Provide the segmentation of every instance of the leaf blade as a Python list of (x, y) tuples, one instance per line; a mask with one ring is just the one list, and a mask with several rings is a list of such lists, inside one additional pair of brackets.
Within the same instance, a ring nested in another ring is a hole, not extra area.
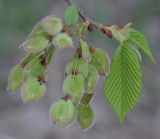
[(123, 44), (117, 51), (114, 57), (113, 61), (111, 65), (111, 70), (108, 76), (106, 82), (105, 80), (104, 87), (105, 97), (107, 101), (113, 109), (117, 114), (121, 122), (123, 121), (127, 112), (128, 112), (134, 107), (138, 100), (141, 94), (142, 85), (141, 76), (141, 72), (139, 60), (137, 54), (133, 48), (128, 46), (128, 44)]

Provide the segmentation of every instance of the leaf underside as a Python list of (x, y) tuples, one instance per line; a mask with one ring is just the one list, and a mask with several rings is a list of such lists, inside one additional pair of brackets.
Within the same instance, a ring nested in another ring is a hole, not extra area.
[(142, 85), (141, 76), (141, 72), (139, 59), (135, 50), (126, 43), (124, 43), (116, 52), (115, 57), (114, 55), (113, 61), (111, 65), (111, 70), (104, 84), (104, 88), (105, 96), (107, 101), (113, 109), (117, 114), (121, 122), (124, 120), (126, 113), (132, 109), (134, 107), (138, 100), (141, 94)]

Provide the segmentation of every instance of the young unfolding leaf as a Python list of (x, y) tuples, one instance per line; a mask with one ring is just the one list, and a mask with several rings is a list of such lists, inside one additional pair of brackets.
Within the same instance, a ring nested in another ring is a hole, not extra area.
[(46, 88), (45, 84), (43, 84), (39, 82), (38, 81), (36, 77), (32, 77), (28, 78), (25, 82), (22, 87), (21, 93), (23, 102), (26, 103), (28, 103), (39, 100), (40, 99), (44, 96), (46, 89)]
[(128, 40), (136, 44), (149, 58), (155, 63), (155, 59), (149, 46), (148, 42), (142, 33), (132, 28), (129, 28), (126, 32), (126, 37), (125, 35), (126, 39), (127, 40)]
[(90, 63), (94, 65), (97, 69), (100, 75), (102, 76), (106, 76), (108, 74), (109, 70), (110, 59), (109, 58), (105, 51), (99, 48), (95, 48), (94, 53), (92, 55), (91, 62)]
[(16, 90), (20, 88), (22, 84), (23, 80), (23, 69), (21, 65), (18, 65), (14, 67), (10, 72), (8, 79), (8, 84), (7, 89), (9, 93), (14, 94), (12, 93), (16, 92)]
[(30, 53), (36, 53), (41, 51), (47, 47), (49, 43), (49, 40), (47, 38), (43, 37), (34, 37), (36, 38), (32, 38), (24, 42), (20, 47), (21, 48), (22, 48), (26, 51)]
[(52, 16), (48, 16), (41, 20), (40, 23), (40, 24), (43, 28), (48, 34), (53, 35), (60, 32), (62, 30), (63, 26), (63, 24), (60, 18), (54, 17), (56, 16), (50, 15)]
[(68, 101), (62, 100), (59, 101), (52, 104), (49, 110), (49, 117), (53, 125), (54, 124), (55, 124), (63, 128), (70, 124), (74, 119), (76, 112), (75, 114), (76, 110), (76, 109), (74, 105), (71, 100), (66, 100)]
[(54, 39), (53, 40), (53, 44), (58, 48), (66, 48), (73, 47), (73, 42), (71, 38), (72, 37), (69, 37), (67, 33), (61, 33), (57, 35), (56, 35)]
[(82, 57), (86, 60), (89, 61), (91, 57), (91, 55), (88, 44), (84, 41), (81, 39), (80, 40), (80, 45), (82, 53)]
[[(122, 34), (125, 35), (127, 31), (132, 25), (132, 23), (130, 22), (126, 24), (122, 29)], [(124, 35), (124, 37), (125, 37), (125, 36)]]
[(81, 74), (85, 79), (88, 75), (88, 65), (84, 59), (81, 59), (75, 58), (71, 60), (72, 61), (68, 63), (66, 69), (66, 73), (69, 74), (76, 73)]
[(63, 90), (67, 96), (68, 94), (69, 96), (73, 102), (78, 103), (80, 100), (82, 96), (82, 94), (84, 90), (84, 81), (83, 77), (79, 74), (77, 75), (68, 75), (65, 79), (63, 85)]
[(121, 122), (124, 120), (126, 113), (130, 111), (136, 104), (138, 101), (141, 94), (142, 85), (141, 76), (141, 71), (140, 66), (139, 59), (136, 52), (135, 51), (128, 43), (125, 43), (121, 45), (121, 46), (116, 52), (115, 57), (114, 55), (113, 61), (111, 65), (111, 69), (109, 74), (104, 84), (104, 88), (105, 96), (107, 101), (115, 112), (116, 112)]
[(85, 106), (87, 105), (80, 104), (79, 107), (79, 112), (78, 121), (81, 129), (86, 129), (92, 126), (94, 122), (94, 114), (92, 108), (89, 106)]
[(114, 37), (116, 39), (121, 42), (123, 42), (124, 38), (122, 33), (121, 30), (122, 29), (120, 29), (115, 25), (112, 26), (108, 28), (111, 30), (112, 34)]
[(79, 15), (78, 14), (77, 7), (73, 4), (69, 6), (66, 10), (64, 15), (64, 19), (67, 24), (72, 26), (73, 25), (77, 23), (78, 21)]

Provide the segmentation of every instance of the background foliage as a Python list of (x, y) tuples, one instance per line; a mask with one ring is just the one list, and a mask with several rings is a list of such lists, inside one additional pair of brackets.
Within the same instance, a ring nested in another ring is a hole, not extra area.
[[(92, 103), (95, 112), (96, 120), (96, 124), (87, 132), (81, 132), (74, 124), (65, 130), (55, 127), (57, 126), (52, 127), (48, 121), (48, 109), (50, 104), (60, 98), (62, 94), (62, 86), (64, 75), (64, 70), (67, 62), (73, 56), (73, 51), (67, 50), (60, 51), (50, 68), (49, 72), (48, 91), (44, 99), (38, 102), (31, 104), (23, 104), (19, 96), (10, 96), (6, 91), (7, 77), (11, 67), (17, 63), (24, 54), (18, 47), (25, 38), (35, 23), (44, 17), (49, 14), (54, 14), (63, 18), (63, 13), (67, 4), (61, 0), (13, 0), (15, 1), (7, 0), (0, 0), (0, 138), (5, 139), (32, 139), (37, 138), (41, 139), (60, 138), (70, 139), (75, 138), (90, 138), (95, 139), (99, 138), (104, 139), (108, 138), (111, 139), (117, 138), (122, 139), (126, 138), (131, 139), (137, 138), (138, 139), (160, 139), (159, 129), (160, 131), (160, 101), (159, 88), (160, 75), (158, 72), (160, 69), (159, 63), (160, 59), (160, 50), (159, 46), (160, 42), (160, 30), (159, 26), (160, 22), (160, 0), (154, 0), (151, 1), (147, 0), (120, 0), (122, 1), (114, 0), (87, 0), (75, 1), (82, 9), (86, 11), (88, 16), (99, 22), (108, 23), (124, 24), (131, 20), (134, 24), (134, 27), (143, 32), (148, 39), (151, 47), (157, 58), (157, 64), (153, 65), (147, 58), (146, 62), (144, 56), (143, 60), (143, 87), (142, 98), (140, 102), (134, 110), (128, 114), (128, 116), (124, 125), (120, 125), (115, 115), (103, 100), (104, 95), (102, 91), (102, 82), (99, 83), (96, 89), (96, 96)], [(111, 56), (117, 47), (117, 42), (108, 39), (100, 33), (94, 32), (88, 39), (94, 46), (104, 48)]]

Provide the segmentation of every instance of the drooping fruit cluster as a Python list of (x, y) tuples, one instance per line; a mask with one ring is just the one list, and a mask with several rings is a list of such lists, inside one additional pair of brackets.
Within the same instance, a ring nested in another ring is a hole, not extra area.
[[(83, 23), (76, 31), (80, 37), (79, 42), (79, 46), (76, 50), (74, 57), (67, 65), (65, 70), (66, 74), (63, 85), (63, 89), (64, 95), (61, 100), (52, 104), (50, 108), (49, 116), (52, 123), (60, 126), (61, 127), (65, 127), (74, 121), (78, 121), (79, 125), (81, 129), (87, 129), (93, 124), (94, 120), (94, 114), (92, 109), (90, 105), (91, 100), (94, 94), (94, 89), (98, 80), (99, 75), (106, 76), (109, 70), (109, 59), (106, 53), (102, 49), (98, 48), (89, 47), (86, 41), (81, 38), (85, 33), (85, 31), (88, 27), (88, 23)], [(47, 72), (46, 73), (47, 68), (51, 62), (57, 48), (64, 48), (73, 47), (73, 42), (70, 36), (72, 27), (68, 26), (64, 23), (58, 17), (52, 16), (48, 16), (37, 23), (29, 35), (26, 40), (20, 47), (24, 49), (28, 54), (20, 63), (11, 70), (8, 80), (8, 91), (12, 94), (18, 90), (21, 86), (21, 91), (22, 101), (25, 103), (36, 101), (42, 98), (45, 94), (46, 90)]]
[(77, 120), (81, 129), (86, 129), (90, 127), (93, 125), (94, 119), (94, 114), (92, 109), (90, 105), (91, 100), (94, 94), (94, 89), (98, 80), (99, 76), (99, 75), (104, 76), (106, 75), (109, 69), (109, 60), (107, 55), (102, 49), (90, 47), (88, 45), (85, 41), (81, 39), (80, 42), (80, 46), (77, 50), (73, 59), (67, 64), (66, 69), (66, 74), (63, 85), (63, 89), (64, 95), (61, 100), (58, 101), (53, 103), (50, 108), (50, 112), (49, 115), (52, 123), (60, 126), (61, 127), (65, 127), (71, 123), (72, 122)]
[(72, 47), (73, 45), (72, 39), (67, 34), (67, 33), (62, 32), (63, 28), (63, 23), (60, 18), (54, 17), (56, 16), (51, 15), (46, 17), (37, 23), (29, 35), (26, 40), (20, 47), (21, 48), (22, 48), (28, 53), (26, 57), (16, 66), (12, 69), (9, 75), (8, 80), (8, 85), (7, 89), (12, 95), (15, 92), (22, 86), (21, 90), (21, 94), (23, 102), (27, 103), (28, 102), (32, 102), (41, 99), (44, 95), (46, 91), (46, 87), (45, 83), (47, 79), (47, 74), (46, 72), (47, 68), (51, 62), (55, 53), (56, 49), (57, 48), (61, 48)]

